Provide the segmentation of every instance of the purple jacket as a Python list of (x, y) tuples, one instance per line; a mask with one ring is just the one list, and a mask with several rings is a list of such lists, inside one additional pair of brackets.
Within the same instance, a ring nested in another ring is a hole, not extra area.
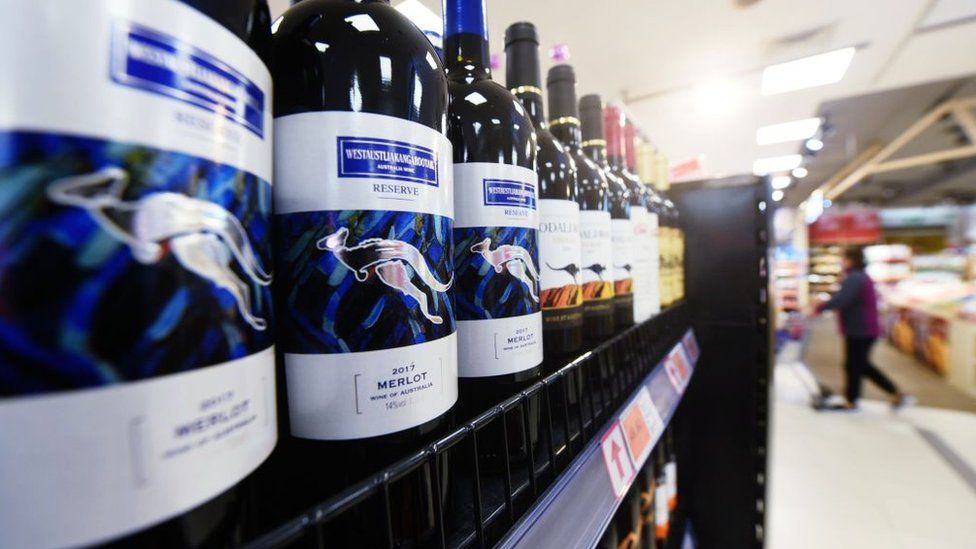
[(861, 269), (853, 269), (847, 272), (840, 289), (830, 300), (820, 307), (821, 310), (835, 310), (839, 312), (841, 330), (844, 335), (854, 337), (878, 337), (880, 333), (879, 317), (877, 307), (877, 295), (873, 282), (867, 274)]

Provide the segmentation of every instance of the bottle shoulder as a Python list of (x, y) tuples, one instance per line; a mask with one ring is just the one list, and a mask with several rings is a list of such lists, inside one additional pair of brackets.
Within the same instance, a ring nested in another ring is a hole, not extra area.
[(516, 165), (532, 169), (536, 169), (537, 139), (535, 129), (525, 109), (510, 91), (492, 80), (485, 78), (465, 79), (455, 75), (448, 79), (449, 98), (448, 119), (448, 136), (454, 146), (454, 162), (491, 162)]
[(537, 129), (537, 170), (539, 177), (539, 190), (540, 198), (549, 199), (559, 199), (575, 201), (577, 196), (577, 171), (575, 162), (564, 145), (560, 142), (546, 129)]
[(332, 2), (325, 0), (305, 0), (289, 8), (273, 25), (272, 44), (272, 71), (275, 88), (274, 100), (276, 117), (301, 112), (329, 110), (378, 113), (404, 118), (442, 130), (447, 106), (447, 80), (436, 51), (420, 30), (392, 7), (383, 3)]

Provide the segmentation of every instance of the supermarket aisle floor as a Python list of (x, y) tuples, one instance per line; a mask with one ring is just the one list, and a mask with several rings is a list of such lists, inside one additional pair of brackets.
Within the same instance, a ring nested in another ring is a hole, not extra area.
[[(875, 364), (895, 381), (901, 389), (916, 396), (920, 405), (933, 407), (976, 412), (976, 395), (970, 395), (950, 385), (934, 371), (897, 349), (885, 340), (879, 340), (872, 351), (872, 358)], [(836, 319), (824, 317), (815, 320), (809, 324), (809, 342), (806, 352), (806, 362), (816, 378), (841, 395), (844, 387), (843, 372), (843, 341), (837, 331)], [(871, 383), (866, 381), (863, 386), (863, 393), (866, 398), (883, 399), (887, 396)]]
[(803, 365), (783, 364), (776, 366), (772, 427), (768, 527), (769, 548), (794, 549), (833, 547), (872, 548), (971, 548), (976, 542), (976, 418), (976, 414), (917, 406), (894, 414), (885, 403), (864, 399), (860, 413), (816, 412), (809, 405), (812, 380)]

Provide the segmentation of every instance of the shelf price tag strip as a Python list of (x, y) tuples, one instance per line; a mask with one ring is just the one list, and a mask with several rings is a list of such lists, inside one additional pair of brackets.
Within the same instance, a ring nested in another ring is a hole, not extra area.
[(662, 435), (688, 385), (700, 352), (693, 330), (689, 329), (672, 349), (643, 381), (611, 420), (535, 505), (509, 532), (496, 547), (505, 548), (562, 548), (568, 546), (595, 546), (619, 504)]

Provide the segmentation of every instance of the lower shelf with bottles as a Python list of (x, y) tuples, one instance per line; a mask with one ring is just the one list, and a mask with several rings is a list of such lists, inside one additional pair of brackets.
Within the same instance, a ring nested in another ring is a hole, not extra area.
[[(647, 461), (660, 440), (692, 374), (698, 351), (686, 304), (678, 303), (651, 319), (620, 332), (523, 391), (494, 406), (443, 437), (245, 544), (249, 548), (335, 545), (331, 532), (345, 521), (385, 530), (386, 547), (536, 547), (596, 546), (624, 497), (642, 476)], [(430, 515), (430, 528), (418, 537), (415, 526), (398, 521), (393, 494), (417, 485), (418, 477), (434, 496), (422, 513)], [(410, 529), (413, 542), (403, 545), (403, 529)]]

